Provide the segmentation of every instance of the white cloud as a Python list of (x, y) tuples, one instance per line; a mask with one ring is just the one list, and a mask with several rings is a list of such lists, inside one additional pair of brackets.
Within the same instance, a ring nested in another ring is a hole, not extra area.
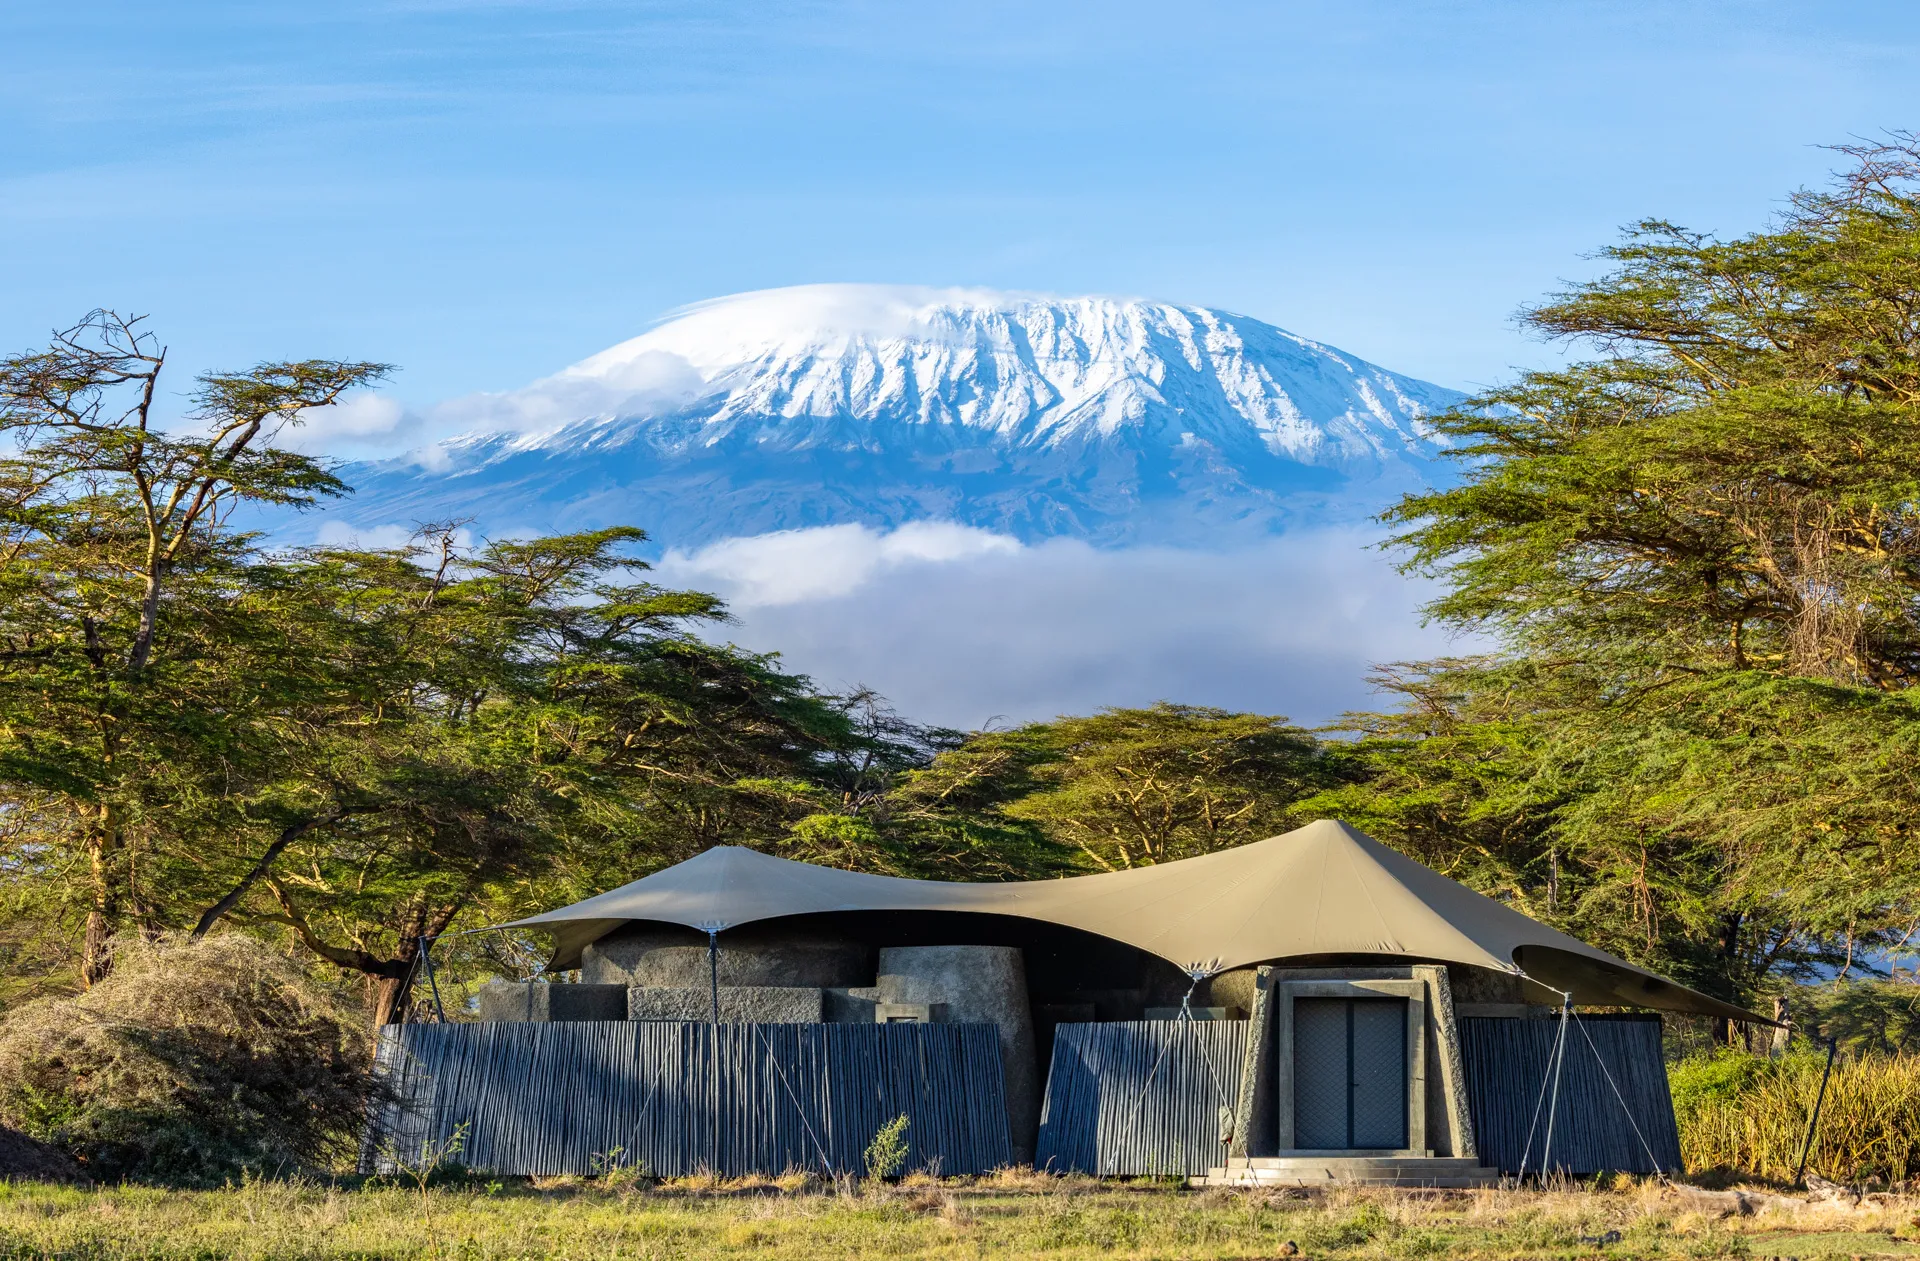
[(597, 416), (626, 416), (666, 410), (697, 398), (704, 384), (700, 373), (677, 354), (655, 350), (635, 354), (605, 369), (586, 374), (577, 365), (514, 391), (472, 394), (434, 404), (423, 411), (411, 409), (389, 394), (358, 390), (330, 407), (306, 409), (298, 424), (287, 425), (276, 438), (279, 444), (300, 452), (348, 458), (388, 458), (403, 454), (425, 469), (443, 469), (451, 461), (440, 440), (457, 433), (542, 431)]
[(884, 533), (862, 525), (845, 525), (786, 531), (725, 540), (690, 553), (671, 549), (658, 565), (662, 581), (713, 588), (739, 609), (777, 606), (849, 595), (882, 575), (914, 566), (1020, 552), (1018, 540), (984, 530), (945, 522), (919, 522)]
[(372, 391), (354, 391), (331, 406), (303, 410), (298, 423), (286, 426), (277, 437), (278, 444), (300, 452), (333, 454), (395, 448), (417, 438), (423, 419), (390, 395)]
[[(318, 546), (376, 550), (404, 548), (418, 540), (419, 530), (416, 526), (393, 523), (372, 526), (356, 525), (334, 519), (326, 519), (321, 522), (313, 538)], [(463, 528), (454, 532), (455, 544), (462, 548), (470, 547), (474, 541), (471, 531)]]
[(1399, 575), (1367, 530), (1306, 531), (1223, 553), (1169, 548), (1103, 550), (1063, 539), (1024, 548), (1010, 539), (959, 526), (922, 524), (884, 533), (852, 525), (735, 539), (664, 560), (659, 577), (675, 584), (714, 590), (728, 597), (741, 621), (723, 633), (745, 647), (782, 652), (786, 664), (831, 689), (871, 684), (914, 718), (967, 727), (1167, 699), (1280, 714), (1313, 724), (1374, 702), (1364, 679), (1374, 664), (1467, 650), (1441, 632), (1420, 627), (1418, 607), (1432, 591)]
[(515, 390), (499, 393), (477, 393), (441, 403), (430, 410), (429, 420), (435, 432), (528, 431), (550, 428), (601, 415), (618, 416), (655, 411), (689, 401), (698, 395), (704, 383), (701, 374), (681, 356), (656, 349), (635, 354), (603, 369), (585, 373), (579, 365)]

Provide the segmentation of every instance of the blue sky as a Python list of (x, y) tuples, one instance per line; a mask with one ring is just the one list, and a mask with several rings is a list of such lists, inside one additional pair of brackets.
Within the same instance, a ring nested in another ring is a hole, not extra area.
[(21, 349), (98, 303), (151, 312), (183, 367), (230, 366), (283, 355), (370, 356), (402, 365), (393, 389), (410, 404), (518, 385), (637, 332), (667, 308), (730, 291), (847, 279), (1129, 293), (1243, 310), (1442, 384), (1474, 386), (1548, 353), (1516, 334), (1512, 311), (1568, 276), (1625, 221), (1651, 213), (1734, 232), (1753, 226), (1789, 187), (1819, 179), (1832, 160), (1815, 145), (1920, 122), (1916, 10), (1894, 3), (1131, 3), (457, 3), (174, 3), (164, 5), (17, 3), (0, 6), (0, 250), (0, 345)]
[[(1341, 2), (795, 0), (791, 3), (567, 2), (79, 3), (15, 0), (0, 7), (0, 349), (27, 348), (96, 304), (151, 313), (180, 374), (295, 356), (373, 358), (400, 365), (389, 396), (365, 410), (374, 429), (459, 395), (513, 389), (633, 335), (677, 305), (743, 290), (831, 280), (1139, 295), (1242, 311), (1442, 385), (1472, 388), (1555, 354), (1515, 330), (1515, 309), (1590, 268), (1619, 225), (1650, 214), (1734, 234), (1758, 226), (1791, 188), (1820, 181), (1836, 158), (1817, 146), (1920, 123), (1920, 21), (1908, 3), (1583, 3), (1578, 0)], [(1234, 555), (1001, 543), (958, 561), (880, 564), (890, 541), (850, 525), (666, 556), (663, 578), (723, 592), (741, 616), (725, 633), (835, 687), (872, 683), (918, 717), (964, 726), (1170, 698), (1319, 720), (1371, 701), (1364, 679), (1371, 664), (1462, 649), (1419, 621), (1424, 597), (1359, 535), (1307, 530)], [(752, 576), (797, 565), (833, 590), (789, 599)], [(405, 538), (407, 522), (327, 520), (321, 526)]]

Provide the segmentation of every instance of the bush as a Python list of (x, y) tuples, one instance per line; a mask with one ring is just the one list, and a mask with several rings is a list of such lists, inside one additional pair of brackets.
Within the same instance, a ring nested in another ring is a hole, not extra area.
[[(1793, 1178), (1825, 1064), (1825, 1053), (1808, 1050), (1772, 1062), (1735, 1051), (1681, 1061), (1670, 1071), (1683, 1158), (1689, 1171), (1787, 1181)], [(1920, 1057), (1874, 1054), (1835, 1063), (1808, 1169), (1840, 1182), (1903, 1181), (1920, 1174)]]
[(0, 1029), (0, 1119), (72, 1153), (94, 1178), (214, 1184), (248, 1170), (269, 1175), (338, 1163), (353, 1154), (372, 1085), (370, 1040), (359, 1018), (309, 982), (299, 969), (252, 938), (233, 934), (191, 942), (181, 938), (123, 944), (108, 978), (78, 998), (37, 1000), (9, 1013)]
[(910, 1123), (908, 1116), (902, 1114), (882, 1125), (876, 1132), (864, 1155), (869, 1178), (877, 1181), (897, 1177), (909, 1159), (909, 1147), (905, 1135)]
[(1743, 1051), (1721, 1048), (1706, 1053), (1690, 1056), (1670, 1066), (1668, 1077), (1677, 1120), (1683, 1132), (1696, 1116), (1728, 1104), (1754, 1085), (1773, 1068), (1772, 1062)]

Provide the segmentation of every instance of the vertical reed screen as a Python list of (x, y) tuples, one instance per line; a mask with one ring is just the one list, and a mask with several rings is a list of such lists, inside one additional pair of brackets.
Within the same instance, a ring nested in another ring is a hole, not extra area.
[[(1560, 1030), (1560, 1019), (1465, 1018), (1460, 1023), (1470, 1111), (1482, 1162), (1509, 1174), (1518, 1173), (1524, 1156), (1529, 1173), (1543, 1166), (1580, 1177), (1601, 1172), (1674, 1173), (1681, 1169), (1677, 1128), (1663, 1058), (1660, 1018), (1652, 1015), (1587, 1015), (1576, 1017), (1567, 1030), (1556, 1107), (1549, 1110), (1542, 1101), (1542, 1086), (1552, 1100), (1551, 1053)], [(1552, 1148), (1546, 1150), (1550, 1120)]]
[(605, 1022), (425, 1024), (389, 1027), (381, 1035), (377, 1064), (394, 1100), (379, 1110), (369, 1130), (366, 1165), (380, 1168), (417, 1160), (424, 1145), (444, 1144), (465, 1126), (458, 1163), (507, 1175), (587, 1174), (625, 1165), (661, 1177), (707, 1170), (733, 1175), (801, 1170), (862, 1172), (864, 1150), (883, 1123), (908, 1115), (909, 1169), (961, 1174), (988, 1172), (1012, 1161), (997, 1028), (991, 1024), (779, 1025), (609, 1021)]
[(1142, 1021), (1057, 1025), (1036, 1154), (1039, 1168), (1107, 1175), (1194, 1175), (1225, 1163), (1226, 1138), (1237, 1101), (1241, 1066), (1250, 1022), (1241, 1021)]

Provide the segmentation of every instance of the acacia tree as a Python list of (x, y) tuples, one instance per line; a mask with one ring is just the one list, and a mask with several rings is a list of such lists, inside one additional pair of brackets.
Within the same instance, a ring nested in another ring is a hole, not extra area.
[(345, 488), (318, 462), (272, 445), (274, 434), (387, 371), (383, 365), (325, 360), (276, 363), (199, 377), (187, 430), (162, 429), (154, 410), (167, 354), (135, 319), (97, 310), (37, 351), (0, 360), (0, 426), (12, 443), (0, 469), (0, 774), (30, 797), (33, 809), (69, 832), (85, 865), (86, 922), (80, 972), (89, 985), (109, 966), (108, 939), (129, 920), (151, 926), (154, 914), (137, 861), (138, 836), (161, 797), (203, 814), (219, 812), (222, 777), (247, 779), (272, 757), (278, 685), (304, 686), (283, 669), (252, 675), (268, 625), (240, 611), (255, 586), (242, 543), (220, 527), (238, 504), (306, 505)]
[(1621, 653), (1630, 663), (1687, 669), (1754, 668), (1886, 688), (1908, 687), (1920, 669), (1920, 313), (1920, 146), (1850, 149), (1860, 163), (1835, 189), (1798, 193), (1778, 225), (1730, 242), (1650, 219), (1605, 253), (1615, 270), (1524, 315), (1536, 332), (1593, 346), (1600, 354), (1565, 370), (1530, 373), (1438, 421), (1466, 475), (1459, 486), (1410, 497), (1388, 514), (1412, 568), (1442, 576), (1450, 588), (1430, 610), (1446, 622), (1493, 630), (1528, 652)]
[(927, 769), (906, 775), (888, 805), (887, 823), (907, 836), (932, 838), (982, 867), (977, 850), (991, 850), (1010, 868), (993, 874), (1033, 876), (1075, 865), (1111, 870), (1162, 863), (1233, 847), (1286, 830), (1294, 802), (1338, 783), (1345, 770), (1310, 734), (1277, 717), (1161, 702), (1146, 708), (1113, 710), (971, 735), (958, 747), (939, 754)]
[(637, 528), (617, 528), (551, 538), (457, 546), (450, 529), (433, 530), (421, 545), (380, 553), (317, 549), (289, 564), (293, 579), (373, 638), (366, 676), (379, 679), (361, 722), (328, 731), (321, 760), (332, 768), (335, 805), (321, 826), (302, 831), (257, 877), (264, 896), (236, 899), (225, 913), (240, 923), (283, 925), (318, 956), (370, 979), (375, 1024), (404, 1019), (422, 948), (470, 911), (499, 918), (625, 881), (717, 843), (772, 844), (799, 806), (767, 799), (769, 778), (804, 776), (847, 735), (838, 707), (767, 660), (698, 639), (689, 628), (725, 616), (714, 597), (628, 580), (645, 567), (623, 549), (645, 537)]
[(1566, 369), (1531, 373), (1438, 420), (1463, 468), (1459, 485), (1409, 497), (1388, 515), (1411, 568), (1447, 584), (1428, 611), (1442, 622), (1496, 637), (1503, 650), (1488, 659), (1430, 663), (1398, 674), (1399, 713), (1352, 719), (1373, 778), (1340, 801), (1405, 846), (1471, 872), (1481, 886), (1721, 995), (1751, 1001), (1796, 970), (1911, 933), (1920, 902), (1920, 864), (1910, 825), (1920, 801), (1911, 773), (1920, 659), (1920, 304), (1920, 146), (1902, 136), (1894, 144), (1846, 149), (1857, 165), (1830, 188), (1799, 193), (1769, 228), (1730, 241), (1649, 220), (1604, 254), (1613, 269), (1525, 314), (1530, 327), (1594, 352)]
[[(0, 363), (11, 448), (0, 477), (0, 860), (16, 915), (79, 914), (81, 981), (101, 979), (114, 933), (181, 930), (200, 937), (223, 921), (292, 936), (320, 957), (368, 978), (375, 1019), (402, 1018), (420, 947), (469, 913), (468, 923), (626, 880), (719, 842), (779, 845), (851, 738), (846, 710), (767, 658), (702, 641), (691, 628), (725, 618), (714, 597), (650, 585), (628, 549), (645, 538), (634, 528), (466, 545), (454, 527), (428, 528), (407, 548), (269, 551), (230, 524), (239, 504), (303, 505), (347, 490), (321, 463), (274, 446), (274, 432), (382, 373), (380, 365), (311, 361), (201, 378), (189, 434), (161, 430), (153, 411), (165, 355), (134, 321), (99, 312), (42, 351)], [(0, 950), (50, 936), (8, 924)]]

